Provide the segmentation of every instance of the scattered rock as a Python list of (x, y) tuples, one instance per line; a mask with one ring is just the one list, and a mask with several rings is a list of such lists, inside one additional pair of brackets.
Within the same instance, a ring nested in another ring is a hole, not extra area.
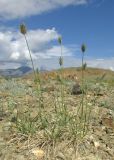
[(44, 151), (42, 149), (36, 148), (32, 150), (32, 152), (38, 159), (39, 160), (43, 159), (45, 155)]
[(72, 88), (71, 94), (73, 95), (77, 95), (82, 94), (82, 92), (81, 88), (79, 84), (74, 84)]
[(96, 149), (99, 149), (100, 147), (100, 143), (96, 141), (93, 141), (93, 143)]
[(61, 152), (60, 151), (56, 157), (58, 160), (65, 160), (66, 159), (63, 153)]

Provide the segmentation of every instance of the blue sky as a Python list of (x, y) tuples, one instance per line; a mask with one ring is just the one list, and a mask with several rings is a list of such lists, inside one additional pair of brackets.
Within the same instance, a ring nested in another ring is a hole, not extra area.
[[(57, 37), (62, 34), (63, 42), (63, 49), (65, 60), (68, 62), (65, 62), (65, 66), (76, 66), (80, 65), (80, 60), (81, 56), (80, 51), (80, 47), (82, 43), (85, 43), (87, 47), (86, 56), (86, 60), (90, 66), (97, 67), (105, 68), (114, 69), (114, 34), (114, 0), (60, 0), (44, 0), (44, 4), (39, 0), (30, 0), (30, 4), (26, 4), (29, 2), (26, 0), (20, 0), (19, 5), (17, 0), (1, 0), (0, 5), (2, 9), (7, 5), (4, 10), (0, 10), (0, 31), (2, 35), (0, 41), (0, 50), (1, 54), (0, 61), (8, 61), (4, 65), (11, 66), (7, 63), (20, 65), (27, 60), (29, 65), (29, 57), (24, 45), (23, 37), (19, 34), (18, 30), (20, 22), (24, 22), (27, 26), (28, 30), (28, 38), (30, 42), (32, 54), (36, 65), (38, 61), (42, 66), (41, 62), (46, 64), (46, 67), (49, 67), (52, 61), (52, 66), (56, 68), (57, 67), (55, 59), (60, 56), (59, 51), (59, 46), (57, 42)], [(23, 50), (19, 48), (25, 48)], [(42, 36), (44, 38), (41, 40)], [(8, 45), (10, 49), (8, 49)], [(77, 63), (75, 62), (77, 59)], [(36, 36), (36, 38), (33, 37)]]

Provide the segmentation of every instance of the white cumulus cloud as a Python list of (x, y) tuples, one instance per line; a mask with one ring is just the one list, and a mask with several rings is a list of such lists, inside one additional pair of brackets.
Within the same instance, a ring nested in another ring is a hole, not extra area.
[(41, 13), (53, 10), (57, 8), (69, 6), (67, 5), (80, 5), (87, 4), (89, 0), (0, 0), (0, 18), (11, 19), (27, 17), (29, 16), (41, 14)]
[[(55, 28), (51, 28), (53, 29), (45, 29), (47, 30), (40, 29), (32, 30), (28, 31), (27, 37), (28, 41), (32, 56), (33, 59), (36, 60), (42, 58), (46, 58), (59, 57), (60, 55), (60, 47), (58, 43), (57, 39), (59, 35)], [(29, 52), (28, 51), (25, 41), (24, 37), (21, 33), (14, 31), (0, 31), (0, 61), (22, 61), (30, 60)], [(74, 47), (68, 47), (63, 45), (63, 55), (66, 56), (71, 56), (74, 49)], [(76, 47), (75, 50), (77, 47), (76, 45)]]

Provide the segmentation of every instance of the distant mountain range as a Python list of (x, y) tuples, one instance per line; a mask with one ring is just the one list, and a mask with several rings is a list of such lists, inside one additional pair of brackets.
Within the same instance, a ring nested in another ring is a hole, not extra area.
[(0, 69), (0, 75), (6, 77), (19, 77), (32, 72), (32, 68), (31, 68), (27, 66), (23, 66), (21, 67), (20, 67), (16, 69)]

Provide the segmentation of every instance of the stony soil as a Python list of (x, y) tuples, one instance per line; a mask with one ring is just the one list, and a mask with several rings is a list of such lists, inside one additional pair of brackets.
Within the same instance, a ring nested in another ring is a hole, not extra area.
[[(32, 79), (20, 78), (11, 80), (7, 80), (2, 78), (0, 80), (0, 160), (35, 160), (40, 159), (44, 160), (48, 159), (49, 160), (82, 160), (114, 160), (114, 98), (113, 100), (114, 94), (114, 87), (109, 85), (108, 83), (103, 82), (103, 84), (99, 83), (95, 84), (93, 82), (89, 83), (88, 81), (89, 90), (87, 94), (88, 104), (92, 107), (91, 120), (87, 134), (80, 143), (77, 144), (77, 159), (74, 151), (72, 143), (72, 139), (67, 139), (67, 132), (66, 135), (66, 139), (64, 136), (64, 141), (57, 141), (54, 147), (54, 153), (51, 153), (52, 147), (51, 142), (46, 139), (43, 133), (43, 130), (36, 132), (33, 136), (29, 135), (23, 134), (17, 130), (15, 122), (17, 112), (17, 108), (23, 111), (29, 106), (32, 110), (33, 117), (35, 116), (37, 108), (38, 99), (36, 94), (34, 91), (35, 86)], [(49, 82), (45, 81), (43, 85), (43, 94), (45, 106), (45, 111), (48, 114), (53, 114), (53, 109), (54, 97), (58, 88), (58, 84), (56, 80), (50, 80), (49, 78)], [(71, 88), (75, 82), (71, 80), (66, 81), (65, 94), (65, 101), (70, 112), (75, 112), (76, 107), (80, 103), (81, 95), (71, 95)], [(93, 107), (93, 100), (96, 100)]]

